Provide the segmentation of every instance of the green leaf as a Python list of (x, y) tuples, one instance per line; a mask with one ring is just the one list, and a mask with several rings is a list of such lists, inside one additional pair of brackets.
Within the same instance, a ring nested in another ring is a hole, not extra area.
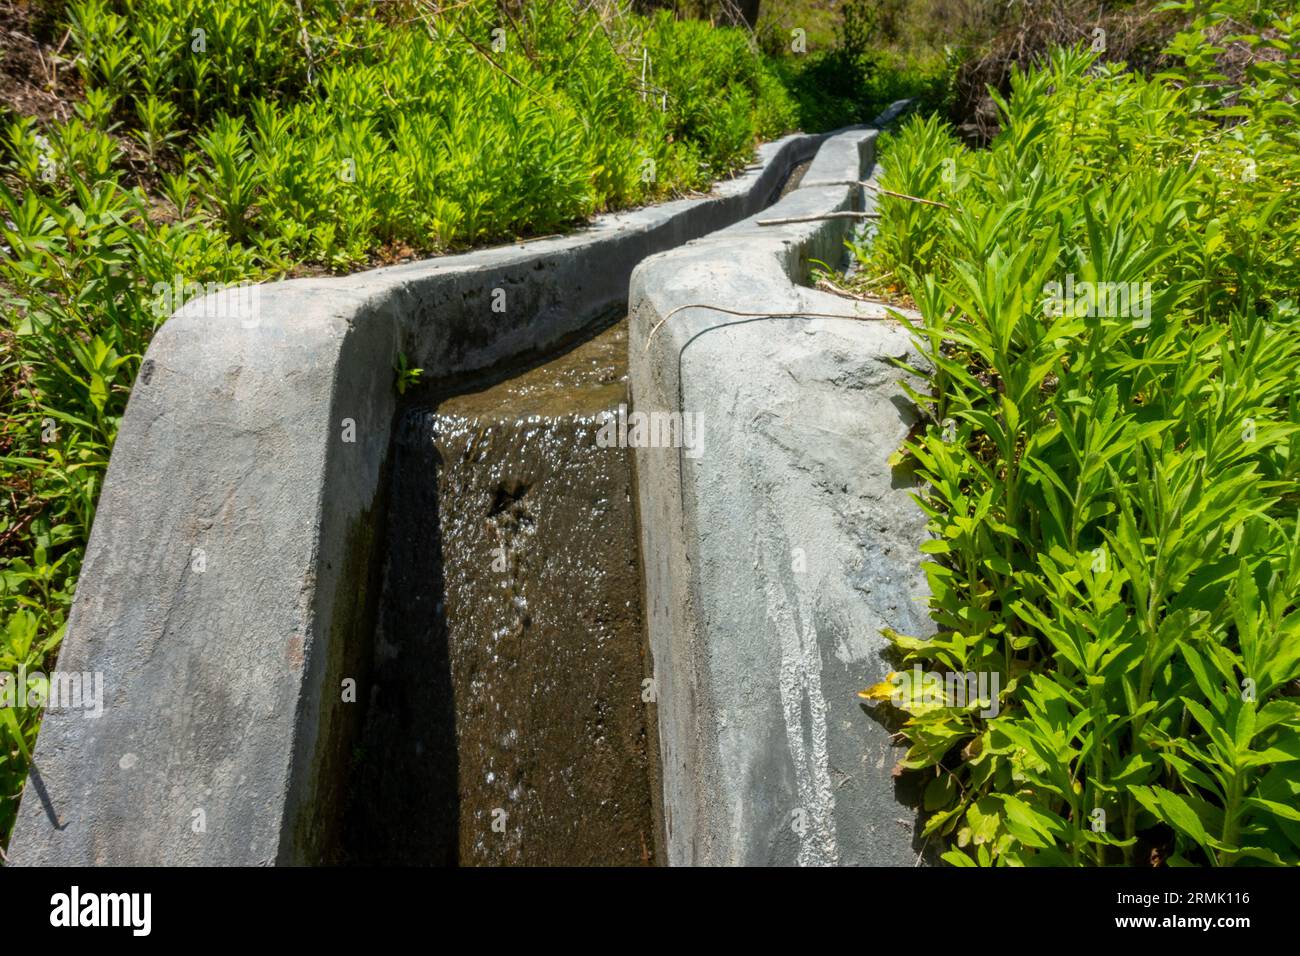
[(1144, 807), (1160, 820), (1191, 839), (1200, 846), (1226, 850), (1233, 849), (1224, 846), (1206, 831), (1200, 819), (1184, 797), (1160, 787), (1136, 786), (1129, 789)]

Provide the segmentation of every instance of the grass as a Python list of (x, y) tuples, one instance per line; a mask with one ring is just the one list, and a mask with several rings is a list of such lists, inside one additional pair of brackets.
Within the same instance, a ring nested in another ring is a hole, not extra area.
[[(893, 276), (893, 293), (913, 300), (924, 319), (915, 336), (929, 388), (913, 396), (931, 419), (903, 448), (897, 464), (916, 469), (932, 538), (924, 547), (936, 636), (926, 640), (891, 633), (900, 668), (999, 675), (998, 705), (923, 691), (900, 676), (863, 693), (904, 710), (908, 751), (900, 768), (923, 777), (926, 835), (954, 865), (1296, 865), (1300, 859), (1300, 410), (1300, 310), (1297, 306), (1300, 16), (1231, 0), (1210, 4), (1167, 51), (1178, 66), (1155, 78), (1138, 77), (1079, 48), (1055, 50), (1049, 63), (1013, 74), (1011, 96), (999, 102), (1001, 131), (985, 151), (966, 150), (937, 120), (912, 119), (886, 145), (882, 187), (943, 206), (883, 196), (878, 235), (856, 249), (867, 279)], [(1255, 55), (1235, 83), (1221, 67), (1226, 53), (1246, 47)]]

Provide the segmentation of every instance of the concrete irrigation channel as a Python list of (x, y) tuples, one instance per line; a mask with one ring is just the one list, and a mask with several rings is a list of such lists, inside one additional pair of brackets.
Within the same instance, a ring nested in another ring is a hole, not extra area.
[[(895, 792), (889, 734), (852, 696), (886, 672), (880, 627), (924, 634), (923, 518), (885, 461), (916, 419), (898, 387), (909, 338), (879, 307), (823, 295), (804, 286), (811, 261), (840, 258), (849, 222), (821, 215), (870, 203), (857, 181), (873, 169), (875, 130), (856, 129), (823, 136), (793, 136), (761, 148), (758, 164), (706, 197), (604, 218), (579, 234), (331, 279), (283, 282), (188, 303), (160, 329), (143, 362), (109, 467), (58, 669), (104, 674), (104, 713), (93, 720), (72, 709), (47, 713), (9, 854), (17, 864), (914, 864), (919, 848), (907, 795)], [(419, 384), (398, 393), (394, 368), (423, 368)]]
[(642, 685), (647, 676), (630, 452), (598, 441), (603, 427), (627, 401), (627, 322), (621, 321), (563, 355), (483, 388), (414, 405), (398, 424), (374, 681), (377, 693), (367, 722), (345, 842), (349, 858), (372, 862), (491, 864), (640, 864), (655, 859), (653, 747)]

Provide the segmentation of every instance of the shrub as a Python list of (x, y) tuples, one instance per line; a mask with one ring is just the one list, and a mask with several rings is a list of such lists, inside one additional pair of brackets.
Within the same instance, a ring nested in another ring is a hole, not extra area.
[[(899, 678), (863, 692), (868, 699), (893, 700), (906, 713), (904, 770), (924, 775), (925, 836), (943, 840), (950, 864), (1295, 864), (1300, 861), (1300, 606), (1300, 399), (1300, 319), (1295, 298), (1298, 222), (1295, 75), (1300, 17), (1218, 2), (1171, 47), (1185, 64), (1159, 79), (1136, 77), (1079, 50), (1058, 50), (1043, 68), (1013, 71), (1010, 98), (998, 100), (1003, 129), (986, 152), (963, 150), (934, 121), (912, 120), (887, 145), (883, 186), (942, 206), (883, 196), (878, 239), (856, 250), (874, 275), (893, 274), (924, 316), (916, 335), (930, 389), (914, 396), (934, 420), (905, 446), (903, 458), (925, 482), (919, 501), (934, 537), (924, 546), (936, 635), (928, 641), (890, 633), (902, 666), (1000, 675), (996, 714), (988, 702), (900, 694)], [(1255, 60), (1245, 85), (1232, 87), (1215, 65), (1226, 23), (1251, 47), (1278, 51)]]

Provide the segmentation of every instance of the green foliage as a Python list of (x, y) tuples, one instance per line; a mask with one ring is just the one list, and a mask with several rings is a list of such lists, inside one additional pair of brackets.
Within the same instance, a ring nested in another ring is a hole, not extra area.
[(846, 62), (835, 49), (809, 52), (804, 58), (785, 59), (776, 66), (796, 103), (800, 129), (823, 130), (870, 122), (892, 103), (901, 99), (914, 99), (920, 112), (945, 111), (950, 97), (952, 72), (956, 64), (941, 56), (908, 56), (887, 52), (866, 60)]
[(395, 375), (395, 388), (399, 395), (405, 394), (407, 388), (417, 386), (423, 373), (423, 369), (410, 367), (405, 353), (399, 352), (398, 359), (394, 367)]
[(776, 65), (796, 103), (801, 127), (813, 131), (869, 122), (899, 99), (913, 99), (919, 112), (948, 111), (958, 62), (955, 50), (941, 52), (901, 49), (896, 44), (888, 45), (878, 29), (880, 14), (874, 4), (859, 0), (843, 5), (834, 45), (810, 46), (805, 54), (789, 56)]
[[(110, 449), (142, 354), (157, 323), (162, 320), (151, 291), (155, 282), (172, 283), (172, 276), (199, 274), (228, 281), (253, 272), (250, 257), (211, 229), (195, 224), (182, 228), (150, 223), (146, 198), (104, 178), (90, 185), (74, 172), (48, 191), (17, 193), (0, 183), (0, 239), (8, 253), (1, 261), (4, 309), (12, 324), (5, 332), (0, 378), (6, 385), (0, 446), (0, 468), (8, 498), (0, 518), (0, 615), (9, 650), (0, 649), (0, 671), (13, 672), (21, 665), (33, 671), (48, 667), (62, 634)], [(8, 832), (26, 772), (26, 752), (35, 739), (39, 709), (18, 707), (0, 725), (0, 832)]]
[(499, 16), (495, 4), (481, 0), (435, 15), (418, 2), (388, 11), (388, 21), (366, 13), (372, 6), (359, 0), (303, 3), (301, 20), (294, 5), (260, 0), (139, 0), (126, 7), (108, 0), (73, 0), (68, 10), (82, 78), (166, 174), (192, 177), (200, 211), (215, 216), (234, 239), (255, 246), (271, 268), (306, 261), (344, 270), (366, 261), (378, 246), (429, 252), (564, 228), (600, 211), (696, 190), (748, 163), (755, 140), (778, 135), (794, 126), (794, 107), (764, 59), (752, 53), (742, 33), (660, 15), (649, 20), (623, 15), (607, 24), (578, 4), (526, 4), (519, 19)]
[[(1000, 711), (985, 718), (974, 706), (915, 706), (907, 702), (905, 770), (927, 775), (925, 835), (948, 843), (944, 858), (954, 864), (1300, 864), (1300, 522), (1300, 398), (1300, 313), (1296, 305), (1296, 253), (1300, 245), (1296, 95), (1300, 19), (1293, 13), (1258, 16), (1252, 3), (1218, 3), (1174, 44), (1187, 66), (1154, 80), (1120, 72), (1077, 50), (1058, 50), (1044, 69), (1014, 75), (1000, 135), (981, 153), (961, 149), (934, 121), (912, 120), (886, 146), (883, 187), (944, 206), (882, 196), (879, 233), (858, 251), (872, 274), (897, 276), (925, 319), (915, 335), (931, 388), (913, 396), (934, 418), (904, 449), (926, 487), (918, 499), (930, 520), (927, 571), (938, 632), (931, 641), (891, 635), (906, 667), (1001, 675)], [(1230, 18), (1252, 47), (1269, 47), (1239, 86), (1218, 69), (1208, 31)], [(1137, 283), (1135, 298), (1061, 297), (1066, 278), (1072, 283)]]

